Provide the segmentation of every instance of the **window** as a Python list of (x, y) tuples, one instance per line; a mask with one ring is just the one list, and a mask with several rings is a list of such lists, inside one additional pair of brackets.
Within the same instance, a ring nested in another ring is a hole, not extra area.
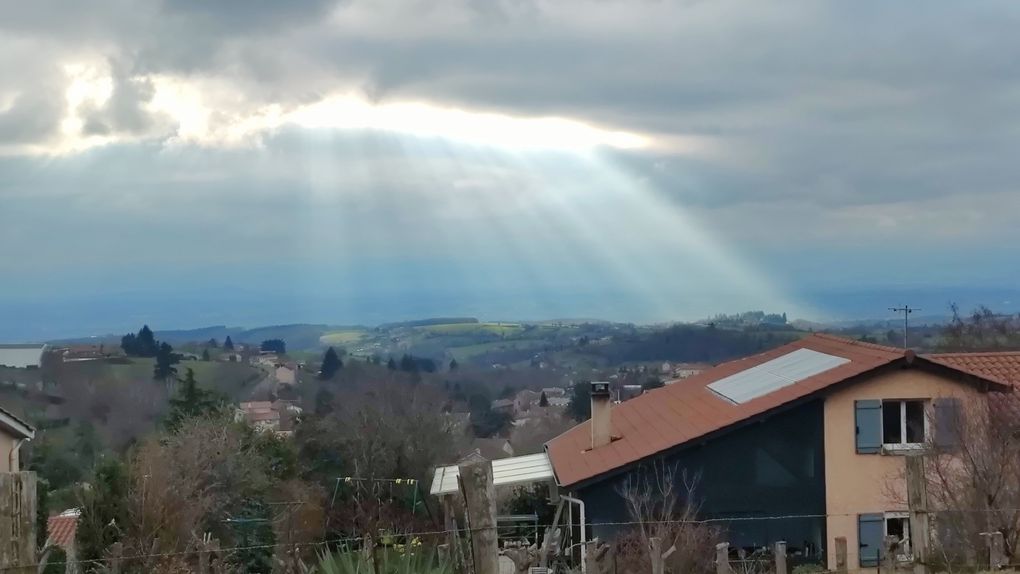
[(898, 561), (908, 561), (912, 559), (910, 540), (910, 523), (908, 514), (900, 512), (890, 512), (885, 514), (884, 527), (884, 535), (889, 536), (895, 536), (900, 540), (900, 544), (898, 548), (897, 557)]
[(867, 568), (879, 566), (881, 559), (885, 555), (884, 540), (886, 536), (896, 536), (900, 542), (896, 550), (896, 560), (901, 561), (912, 561), (909, 514), (905, 512), (886, 512), (884, 513), (862, 514), (858, 516), (858, 528), (859, 558), (860, 566)]
[(899, 447), (919, 445), (926, 441), (926, 428), (925, 401), (919, 400), (894, 400), (882, 402), (882, 429), (883, 445), (887, 447)]

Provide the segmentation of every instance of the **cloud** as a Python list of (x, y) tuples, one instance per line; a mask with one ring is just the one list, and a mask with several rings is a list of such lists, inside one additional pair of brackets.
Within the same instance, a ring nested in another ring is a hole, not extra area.
[(131, 135), (144, 135), (153, 127), (154, 119), (146, 107), (151, 101), (155, 93), (153, 82), (148, 78), (130, 77), (123, 68), (115, 63), (110, 62), (112, 90), (105, 101), (100, 104), (86, 104), (85, 109), (80, 112), (83, 124), (82, 133), (87, 136), (95, 135), (106, 136), (121, 133)]
[[(456, 251), (467, 261), (549, 259), (536, 273), (550, 281), (557, 271), (588, 277), (583, 266), (632, 260), (659, 270), (647, 276), (635, 268), (629, 281), (674, 285), (694, 254), (669, 226), (700, 228), (724, 259), (774, 261), (816, 248), (892, 249), (898, 256), (936, 263), (933, 247), (979, 249), (1020, 239), (1008, 215), (1017, 208), (1020, 142), (1020, 42), (1015, 33), (1020, 7), (1010, 2), (895, 4), (875, 1), (851, 6), (795, 1), (776, 6), (739, 1), (505, 0), (230, 2), (98, 0), (87, 7), (42, 1), (10, 6), (0, 28), (9, 41), (0, 57), (0, 223), (7, 237), (30, 237), (44, 261), (69, 262), (64, 246), (71, 237), (88, 236), (98, 247), (83, 259), (102, 265), (148, 257), (143, 248), (118, 252), (124, 236), (155, 241), (180, 260), (222, 264), (224, 259), (321, 258), (352, 248), (364, 256), (434, 258)], [(642, 138), (643, 147), (612, 145), (619, 132)], [(224, 252), (200, 247), (210, 232), (231, 248)], [(517, 128), (535, 146), (505, 145)], [(496, 231), (522, 236), (520, 244), (505, 241)], [(581, 139), (602, 145), (552, 145)]]

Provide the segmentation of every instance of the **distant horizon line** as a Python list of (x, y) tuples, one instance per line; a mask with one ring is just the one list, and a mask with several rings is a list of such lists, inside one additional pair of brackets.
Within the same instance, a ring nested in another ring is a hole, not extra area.
[[(546, 319), (493, 319), (475, 316), (427, 316), (415, 319), (382, 322), (375, 324), (355, 323), (345, 324), (322, 322), (302, 322), (261, 324), (253, 326), (217, 324), (192, 327), (158, 328), (145, 321), (138, 325), (137, 330), (146, 325), (157, 335), (220, 330), (241, 333), (276, 328), (321, 326), (326, 329), (360, 329), (371, 330), (386, 327), (391, 327), (438, 320), (447, 320), (453, 322), (470, 320), (479, 323), (545, 324), (556, 323), (570, 324), (601, 323), (649, 328), (705, 324), (711, 322), (713, 317), (690, 320), (630, 321), (602, 319), (591, 317), (561, 317)], [(120, 337), (135, 330), (129, 330), (122, 333), (110, 331), (106, 333), (55, 337), (35, 340), (15, 339), (0, 337), (0, 344), (49, 344), (88, 340), (108, 340)], [(786, 324), (791, 325), (797, 323), (838, 328), (847, 328), (868, 323), (901, 321), (896, 317), (862, 317), (855, 318), (815, 320), (789, 317)], [(918, 322), (950, 319), (951, 313), (938, 314), (914, 315), (911, 320)], [(716, 314), (730, 316), (762, 311), (752, 310)], [(773, 312), (763, 311), (767, 315)]]

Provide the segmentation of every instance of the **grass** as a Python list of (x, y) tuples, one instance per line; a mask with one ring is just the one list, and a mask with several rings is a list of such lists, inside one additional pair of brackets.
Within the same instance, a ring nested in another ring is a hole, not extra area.
[[(210, 388), (222, 393), (233, 399), (243, 398), (256, 380), (262, 376), (261, 371), (247, 364), (212, 361), (182, 361), (176, 365), (178, 376), (183, 377), (188, 367), (192, 369), (199, 384), (205, 388)], [(152, 358), (135, 358), (126, 364), (112, 364), (107, 366), (112, 377), (124, 381), (152, 381), (154, 362)]]
[(502, 336), (509, 336), (516, 335), (524, 331), (524, 327), (519, 323), (486, 322), (484, 323), (458, 323), (431, 325), (416, 328), (429, 333), (441, 335), (492, 334)]
[(348, 345), (359, 342), (367, 337), (367, 332), (358, 330), (342, 330), (340, 331), (333, 331), (325, 334), (320, 337), (320, 343), (323, 345), (334, 346), (341, 346)]
[(452, 574), (452, 565), (440, 559), (436, 552), (423, 548), (404, 548), (403, 551), (388, 549), (383, 549), (375, 553), (377, 564), (373, 565), (366, 555), (359, 551), (341, 552), (321, 555), (317, 566), (311, 570), (315, 574)]
[(448, 351), (458, 362), (466, 362), (477, 356), (494, 351), (516, 350), (525, 349), (540, 348), (546, 343), (542, 340), (532, 339), (519, 339), (521, 340), (497, 341), (449, 348)]

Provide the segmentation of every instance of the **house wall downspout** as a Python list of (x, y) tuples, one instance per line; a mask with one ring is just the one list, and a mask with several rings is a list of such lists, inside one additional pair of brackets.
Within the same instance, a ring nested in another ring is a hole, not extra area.
[(15, 456), (22, 445), (26, 439), (17, 439), (11, 449), (8, 458), (8, 472), (15, 472), (14, 464)]
[(580, 559), (581, 573), (586, 574), (586, 564), (587, 536), (585, 524), (586, 522), (585, 503), (580, 499), (565, 495), (561, 495), (560, 498), (571, 503), (576, 504), (579, 508), (580, 542)]

